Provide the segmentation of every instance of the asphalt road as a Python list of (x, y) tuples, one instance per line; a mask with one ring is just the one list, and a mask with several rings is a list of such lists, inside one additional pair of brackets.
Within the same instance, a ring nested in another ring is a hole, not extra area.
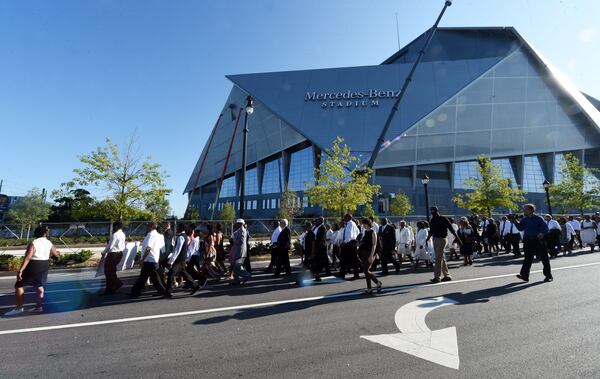
[[(100, 283), (90, 271), (51, 274), (46, 297), (47, 313), (0, 319), (0, 377), (79, 377), (164, 378), (187, 377), (218, 378), (245, 377), (249, 378), (378, 377), (543, 378), (600, 377), (600, 363), (597, 358), (600, 347), (600, 253), (582, 254), (552, 260), (555, 282), (543, 284), (541, 272), (532, 273), (530, 283), (519, 282), (513, 275), (519, 271), (521, 260), (505, 256), (479, 259), (471, 268), (452, 263), (453, 282), (428, 285), (432, 273), (424, 271), (413, 273), (406, 265), (399, 275), (383, 277), (385, 290), (377, 296), (363, 296), (364, 280), (344, 282), (330, 277), (318, 285), (309, 281), (298, 287), (289, 279), (276, 279), (261, 273), (243, 287), (236, 287), (223, 283), (213, 284), (191, 297), (180, 291), (173, 300), (157, 299), (150, 291), (134, 301), (123, 294), (99, 298)], [(359, 336), (399, 333), (393, 317), (399, 308), (414, 301), (442, 295), (458, 303), (431, 310), (426, 319), (427, 328), (436, 330), (454, 326), (457, 331), (460, 366), (457, 371), (366, 340)], [(0, 313), (12, 307), (12, 279), (3, 277), (0, 281)], [(129, 272), (125, 281), (130, 286), (136, 273)], [(32, 304), (34, 297), (30, 293), (26, 301)], [(533, 269), (541, 271), (541, 264), (535, 263)]]

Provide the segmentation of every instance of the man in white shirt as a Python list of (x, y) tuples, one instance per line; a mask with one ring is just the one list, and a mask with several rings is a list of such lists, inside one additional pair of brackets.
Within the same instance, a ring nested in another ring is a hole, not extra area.
[(342, 218), (345, 224), (342, 229), (340, 267), (340, 271), (337, 276), (341, 278), (345, 278), (346, 273), (352, 267), (354, 274), (353, 279), (358, 279), (360, 270), (358, 258), (358, 243), (357, 238), (360, 231), (357, 225), (352, 219), (352, 214), (347, 214)]
[(280, 234), (282, 229), (280, 225), (279, 226), (279, 222), (275, 221), (274, 225), (275, 227), (272, 234), (270, 242), (269, 247), (271, 258), (270, 262), (268, 266), (265, 271), (266, 273), (270, 273), (277, 264), (277, 252), (275, 248), (279, 234)]
[(556, 258), (560, 249), (560, 237), (561, 229), (560, 225), (558, 221), (554, 220), (552, 216), (547, 213), (544, 218), (548, 227), (548, 232), (545, 237), (547, 244), (548, 252), (551, 258)]
[(508, 216), (502, 216), (501, 220), (500, 221), (498, 233), (500, 238), (501, 245), (503, 248), (505, 253), (509, 253), (510, 249), (510, 244), (509, 246), (507, 238), (508, 233), (508, 229), (509, 229), (511, 224), (507, 217)]
[(575, 239), (579, 244), (580, 248), (584, 247), (583, 246), (580, 235), (581, 229), (581, 225), (580, 221), (575, 219), (573, 216), (569, 216), (568, 219), (568, 223), (572, 228), (574, 232), (569, 244), (571, 251), (574, 247)]
[(506, 241), (506, 253), (512, 253), (517, 257), (521, 257), (520, 246), (520, 242), (522, 239), (522, 234), (516, 227), (513, 221), (515, 216), (513, 215), (509, 215), (503, 229), (501, 227), (501, 232), (504, 233), (503, 239)]
[(172, 252), (169, 256), (167, 263), (169, 269), (165, 294), (165, 298), (172, 298), (171, 290), (173, 283), (178, 276), (182, 274), (186, 281), (186, 282), (191, 288), (190, 296), (195, 294), (200, 287), (200, 284), (196, 284), (193, 277), (188, 272), (186, 269), (187, 253), (189, 243), (192, 239), (189, 231), (185, 224), (181, 223), (177, 225), (177, 236), (175, 245)]
[(139, 277), (134, 284), (131, 290), (130, 296), (137, 297), (141, 294), (141, 290), (149, 277), (157, 292), (161, 295), (165, 295), (165, 287), (161, 280), (157, 271), (159, 262), (161, 249), (164, 249), (164, 237), (158, 233), (156, 223), (150, 222), (147, 227), (147, 234), (142, 244), (142, 265)]
[(112, 224), (113, 233), (106, 247), (102, 253), (104, 260), (104, 272), (106, 280), (105, 289), (102, 295), (109, 295), (114, 293), (124, 285), (117, 276), (117, 267), (123, 256), (123, 251), (125, 250), (126, 236), (122, 230), (123, 226), (122, 222), (117, 221)]
[(413, 261), (412, 251), (412, 247), (414, 240), (414, 234), (411, 229), (411, 227), (406, 225), (406, 223), (403, 219), (399, 224), (399, 227), (396, 231), (397, 248), (400, 264), (402, 261), (402, 256), (404, 255), (408, 257), (411, 262)]

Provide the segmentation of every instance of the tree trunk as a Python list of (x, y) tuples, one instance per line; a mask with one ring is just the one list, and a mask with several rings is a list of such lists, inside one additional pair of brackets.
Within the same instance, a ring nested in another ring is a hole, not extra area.
[(29, 239), (31, 226), (29, 223), (27, 231), (27, 241), (29, 241)]

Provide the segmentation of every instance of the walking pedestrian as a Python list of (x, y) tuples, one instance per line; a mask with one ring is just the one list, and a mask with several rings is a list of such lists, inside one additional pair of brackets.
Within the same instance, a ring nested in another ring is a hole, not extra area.
[(487, 225), (485, 231), (486, 237), (490, 255), (498, 255), (499, 251), (498, 247), (499, 239), (498, 227), (493, 218), (489, 218), (487, 221)]
[(122, 259), (126, 244), (126, 237), (123, 231), (123, 225), (121, 221), (117, 221), (112, 224), (113, 233), (105, 249), (102, 254), (104, 259), (105, 288), (102, 295), (109, 295), (115, 293), (122, 287), (123, 283), (117, 276), (117, 266)]
[(274, 224), (274, 229), (272, 233), (269, 248), (271, 258), (268, 266), (265, 271), (265, 273), (269, 273), (273, 271), (273, 269), (276, 265), (277, 254), (275, 246), (278, 236), (280, 233), (282, 229), (279, 222), (275, 221)]
[(597, 233), (597, 226), (596, 222), (592, 221), (590, 215), (585, 215), (584, 219), (581, 223), (581, 228), (580, 237), (581, 235), (582, 248), (588, 246), (590, 247), (590, 252), (593, 253), (595, 248)]
[(560, 250), (560, 246), (561, 226), (551, 215), (547, 214), (544, 217), (544, 218), (548, 227), (548, 232), (546, 235), (546, 241), (548, 252), (551, 258), (556, 258)]
[(312, 250), (311, 266), (315, 281), (321, 281), (321, 271), (325, 270), (325, 275), (330, 277), (331, 273), (327, 253), (326, 230), (323, 217), (318, 217), (315, 221), (316, 226), (312, 231), (315, 237)]
[(312, 222), (308, 221), (304, 225), (305, 234), (303, 240), (304, 244), (304, 248), (303, 265), (304, 270), (309, 270), (311, 267), (311, 263), (313, 259), (314, 250), (315, 246), (314, 244), (315, 240), (315, 234), (313, 230)]
[(459, 228), (457, 232), (458, 236), (462, 242), (460, 249), (460, 253), (463, 257), (465, 266), (474, 264), (472, 258), (475, 240), (475, 233), (466, 217), (461, 217), (459, 224)]
[(200, 284), (195, 284), (194, 279), (186, 269), (186, 265), (187, 249), (191, 238), (186, 233), (186, 225), (180, 222), (177, 226), (177, 236), (175, 245), (173, 251), (168, 260), (167, 268), (169, 267), (166, 284), (166, 288), (164, 296), (166, 298), (172, 298), (171, 289), (174, 281), (179, 275), (183, 275), (187, 283), (192, 285), (190, 296), (196, 293), (200, 287)]
[(149, 278), (159, 295), (164, 295), (165, 289), (164, 285), (158, 274), (158, 264), (161, 251), (164, 247), (164, 237), (158, 233), (156, 224), (152, 222), (147, 224), (147, 234), (142, 244), (142, 265), (140, 274), (133, 286), (130, 293), (130, 296), (138, 298), (144, 285)]
[(417, 227), (417, 231), (415, 239), (415, 251), (414, 255), (415, 261), (414, 270), (418, 269), (419, 263), (421, 260), (425, 261), (426, 267), (430, 269), (431, 263), (431, 254), (433, 250), (433, 245), (431, 240), (428, 240), (428, 236), (429, 232), (427, 228), (428, 223), (427, 225), (426, 221), (418, 221), (416, 225)]
[(359, 234), (359, 228), (353, 220), (351, 214), (345, 214), (343, 218), (344, 226), (341, 230), (342, 234), (341, 239), (341, 244), (340, 248), (341, 250), (340, 269), (338, 277), (345, 278), (346, 272), (352, 269), (354, 274), (352, 280), (359, 279), (359, 263), (357, 253), (358, 242), (357, 238)]
[(45, 291), (44, 287), (47, 281), (50, 256), (58, 257), (59, 253), (53, 245), (47, 238), (49, 231), (48, 226), (37, 226), (34, 231), (34, 235), (35, 239), (27, 245), (25, 256), (17, 273), (15, 286), (15, 308), (5, 314), (5, 316), (16, 316), (25, 312), (24, 307), (24, 286), (31, 286), (35, 287), (37, 292), (36, 305), (30, 312), (39, 313), (44, 311), (42, 304)]
[(274, 249), (276, 254), (276, 258), (275, 277), (279, 277), (282, 269), (284, 270), (286, 276), (291, 276), (291, 270), (289, 257), (289, 253), (291, 246), (291, 232), (288, 223), (288, 219), (281, 219), (279, 223), (281, 230), (274, 245)]
[(530, 281), (529, 280), (530, 269), (535, 256), (543, 263), (543, 273), (545, 277), (544, 282), (551, 282), (553, 279), (547, 250), (544, 245), (544, 237), (548, 231), (548, 227), (543, 218), (535, 214), (535, 206), (532, 204), (524, 204), (523, 209), (524, 217), (519, 220), (515, 219), (510, 220), (514, 223), (518, 230), (523, 231), (524, 253), (524, 261), (520, 273), (516, 277), (526, 282)]
[(395, 273), (399, 273), (400, 269), (400, 265), (394, 256), (394, 251), (396, 247), (396, 233), (394, 227), (390, 224), (388, 219), (384, 217), (381, 220), (381, 225), (379, 228), (378, 239), (382, 240), (381, 241), (381, 259), (382, 271), (381, 275), (384, 276), (388, 275), (388, 263), (392, 263), (395, 269)]
[(434, 206), (430, 208), (431, 214), (430, 229), (428, 239), (433, 239), (433, 246), (435, 254), (434, 273), (434, 278), (430, 280), (433, 283), (437, 283), (441, 281), (451, 281), (452, 279), (448, 271), (448, 267), (443, 253), (447, 243), (446, 237), (448, 232), (453, 234), (459, 246), (461, 246), (462, 242), (452, 227), (449, 221), (446, 217), (440, 215), (438, 208)]
[(214, 236), (215, 240), (216, 258), (216, 264), (220, 271), (224, 274), (227, 270), (225, 263), (226, 255), (224, 247), (224, 242), (223, 238), (222, 225), (221, 223), (215, 223), (215, 232)]
[(572, 216), (568, 216), (568, 223), (572, 228), (574, 232), (571, 239), (569, 248), (572, 251), (574, 247), (575, 242), (577, 241), (579, 245), (580, 248), (583, 248), (580, 235), (581, 227), (581, 223)]
[(412, 230), (410, 226), (407, 226), (406, 221), (402, 220), (399, 224), (399, 228), (396, 230), (396, 234), (397, 248), (399, 264), (401, 264), (403, 256), (406, 256), (411, 263), (413, 260), (412, 247), (414, 243), (414, 235)]
[(234, 225), (234, 229), (232, 237), (232, 244), (230, 256), (230, 260), (233, 271), (233, 282), (229, 284), (244, 284), (253, 276), (245, 269), (244, 262), (247, 256), (248, 250), (247, 239), (248, 233), (245, 227), (244, 228), (245, 222), (243, 219), (236, 219)]
[(371, 283), (372, 281), (376, 284), (377, 293), (381, 293), (382, 282), (380, 281), (372, 274), (371, 269), (377, 247), (377, 235), (372, 228), (373, 225), (371, 220), (367, 218), (364, 218), (360, 221), (363, 228), (363, 235), (360, 241), (359, 247), (358, 249), (360, 258), (363, 265), (363, 271), (367, 284), (367, 289), (363, 292), (366, 294), (373, 294)]
[(558, 219), (561, 229), (560, 233), (559, 242), (564, 255), (570, 255), (572, 252), (572, 246), (573, 236), (575, 233), (572, 227), (564, 216)]

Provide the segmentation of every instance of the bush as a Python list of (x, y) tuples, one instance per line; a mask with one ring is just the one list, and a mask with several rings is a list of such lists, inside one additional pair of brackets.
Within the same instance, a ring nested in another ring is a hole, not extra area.
[(302, 255), (302, 251), (303, 251), (301, 243), (297, 240), (293, 242), (293, 254), (300, 256)]
[(249, 253), (250, 256), (254, 256), (268, 253), (270, 249), (268, 244), (261, 242), (257, 242), (255, 245), (250, 248)]
[(1, 270), (10, 271), (18, 271), (21, 266), (22, 263), (24, 258), (22, 257), (13, 256), (8, 254), (4, 254), (0, 255), (0, 268)]
[(88, 260), (93, 256), (93, 251), (83, 249), (78, 253), (62, 254), (58, 257), (53, 259), (53, 265), (66, 265), (86, 262)]

